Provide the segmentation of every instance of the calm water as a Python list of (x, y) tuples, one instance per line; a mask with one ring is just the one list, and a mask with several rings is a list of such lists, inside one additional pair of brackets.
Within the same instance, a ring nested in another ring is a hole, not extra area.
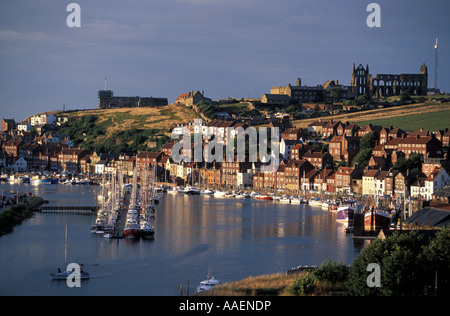
[[(179, 194), (166, 194), (157, 208), (155, 223), (156, 235), (153, 241), (111, 240), (92, 235), (89, 228), (96, 217), (58, 214), (37, 214), (14, 229), (13, 233), (0, 238), (0, 295), (136, 295), (169, 296), (178, 295), (181, 283), (186, 289), (189, 279), (191, 292), (205, 278), (209, 267), (216, 278), (226, 281), (236, 280), (252, 275), (281, 272), (299, 265), (319, 265), (327, 259), (340, 260), (349, 265), (363, 245), (355, 245), (351, 235), (345, 235), (342, 224), (336, 223), (334, 214), (302, 205), (285, 205), (270, 201), (259, 201), (251, 199), (239, 200), (232, 198), (215, 198), (211, 196), (187, 196)], [(32, 192), (50, 201), (50, 205), (95, 205), (99, 187), (85, 186), (43, 185), (39, 186), (19, 185), (19, 192)], [(68, 262), (84, 263), (91, 276), (90, 280), (82, 281), (82, 288), (68, 288), (64, 281), (52, 281), (49, 274), (64, 265), (64, 236), (66, 222), (69, 228)], [(1, 184), (0, 189), (17, 192), (17, 185)]]

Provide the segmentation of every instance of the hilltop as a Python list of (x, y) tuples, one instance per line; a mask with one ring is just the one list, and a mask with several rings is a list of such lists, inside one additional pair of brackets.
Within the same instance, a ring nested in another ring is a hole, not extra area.
[(101, 109), (85, 110), (66, 112), (52, 112), (56, 115), (68, 116), (69, 121), (62, 126), (58, 131), (58, 133), (68, 134), (75, 145), (90, 151), (107, 152), (118, 153), (125, 152), (129, 154), (134, 154), (139, 151), (150, 149), (158, 149), (170, 139), (170, 132), (177, 124), (189, 122), (199, 116), (191, 109), (181, 105), (171, 104), (167, 106), (111, 109)]

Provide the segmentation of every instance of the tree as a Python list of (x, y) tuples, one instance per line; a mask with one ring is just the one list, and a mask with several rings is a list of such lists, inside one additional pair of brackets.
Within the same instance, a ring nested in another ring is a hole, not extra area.
[[(395, 233), (384, 240), (376, 239), (371, 244), (361, 251), (360, 255), (354, 259), (350, 271), (350, 275), (348, 283), (348, 290), (350, 295), (365, 296), (401, 296), (434, 295), (435, 272), (438, 271), (438, 295), (449, 295), (450, 267), (450, 228), (445, 228), (436, 233), (436, 237), (431, 241), (418, 231), (413, 231), (406, 233)], [(373, 263), (378, 264), (380, 268), (380, 287), (369, 287), (367, 281), (369, 274), (367, 267)]]
[(360, 148), (362, 149), (366, 149), (368, 148), (372, 149), (374, 148), (377, 141), (378, 140), (376, 135), (374, 132), (370, 132), (361, 138), (360, 144)]
[(408, 90), (404, 90), (401, 94), (400, 99), (402, 101), (407, 101), (411, 100), (411, 98), (410, 94)]
[[(427, 266), (427, 271), (425, 273), (430, 284), (427, 289), (427, 294), (431, 295), (450, 296), (450, 229), (446, 228), (438, 232), (435, 239), (431, 241), (429, 245), (424, 250), (424, 256), (429, 263)], [(435, 293), (434, 282), (437, 278), (437, 293)]]
[(371, 148), (363, 148), (365, 149), (361, 149), (359, 153), (357, 154), (353, 160), (352, 164), (355, 165), (353, 164), (357, 163), (359, 168), (363, 168), (367, 167), (372, 155), (372, 151), (373, 152)]
[(336, 103), (336, 99), (340, 99), (342, 95), (341, 87), (339, 86), (338, 86), (331, 88), (329, 91), (330, 95), (333, 99), (333, 103)]

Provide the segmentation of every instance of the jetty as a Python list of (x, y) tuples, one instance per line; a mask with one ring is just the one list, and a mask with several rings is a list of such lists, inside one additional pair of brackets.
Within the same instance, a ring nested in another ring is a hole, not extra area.
[(42, 213), (59, 214), (63, 214), (84, 215), (95, 215), (99, 208), (99, 206), (77, 206), (57, 205), (46, 205), (39, 207), (38, 212)]

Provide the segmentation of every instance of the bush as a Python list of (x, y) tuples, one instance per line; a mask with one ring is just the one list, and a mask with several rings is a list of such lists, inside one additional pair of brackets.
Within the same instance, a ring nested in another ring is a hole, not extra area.
[[(404, 295), (409, 296), (422, 295), (426, 295), (430, 288), (430, 284), (434, 281), (434, 271), (429, 271), (439, 259), (434, 256), (433, 261), (429, 260), (432, 256), (424, 256), (424, 249), (427, 249), (427, 244), (428, 240), (418, 233), (413, 231), (405, 234), (395, 233), (384, 240), (378, 239), (374, 241), (366, 248), (362, 250), (360, 255), (354, 259), (353, 263), (350, 270), (349, 285), (349, 294), (356, 296), (397, 296)], [(380, 271), (381, 287), (368, 287), (367, 282), (368, 273), (366, 269), (370, 263), (377, 263), (380, 267)], [(439, 244), (449, 244), (450, 235), (444, 236), (445, 232), (443, 229)], [(439, 254), (439, 258), (449, 258), (440, 250), (432, 254)], [(431, 253), (429, 250), (427, 254)]]
[(315, 292), (316, 286), (316, 279), (313, 273), (308, 272), (300, 277), (294, 282), (290, 288), (290, 293), (293, 295), (299, 296), (304, 295), (309, 295)]
[(321, 267), (314, 271), (314, 275), (319, 281), (323, 281), (327, 282), (332, 285), (341, 282), (345, 282), (347, 279), (349, 271), (348, 267), (341, 262), (336, 262), (329, 260), (325, 261), (327, 262), (322, 263)]

